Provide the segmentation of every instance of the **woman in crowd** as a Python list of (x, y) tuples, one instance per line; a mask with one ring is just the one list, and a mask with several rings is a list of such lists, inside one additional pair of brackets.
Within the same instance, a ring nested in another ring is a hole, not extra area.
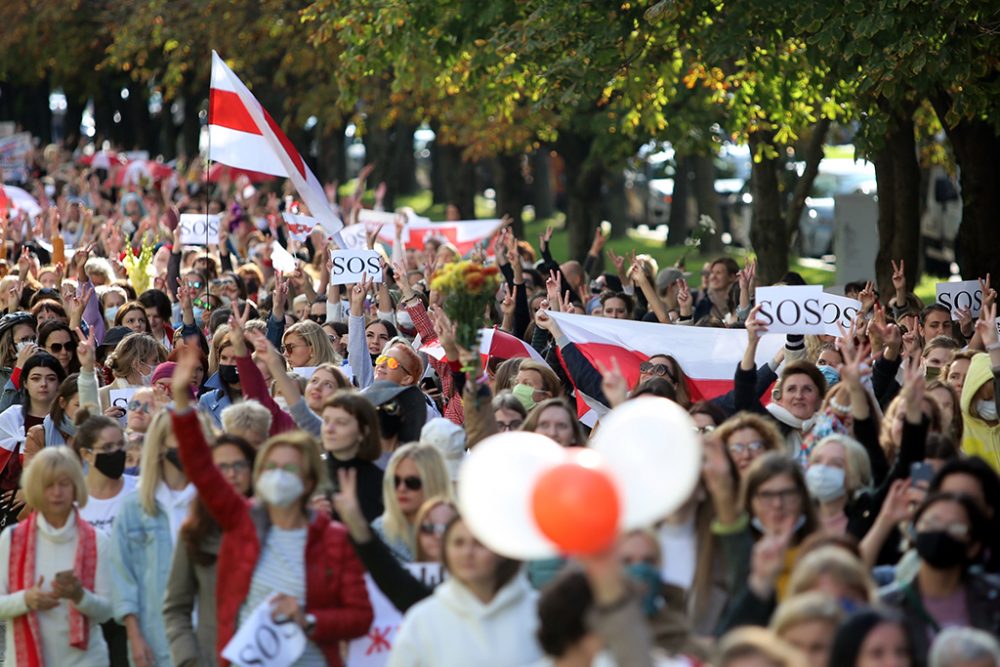
[(139, 301), (131, 301), (122, 305), (116, 312), (114, 320), (114, 326), (124, 326), (136, 333), (150, 334), (150, 328), (145, 308)]
[(762, 455), (774, 451), (782, 453), (786, 450), (784, 440), (774, 423), (757, 414), (742, 411), (721, 423), (711, 435), (719, 439), (726, 448), (739, 474), (743, 475), (753, 462)]
[[(16, 369), (20, 368), (26, 358), (22, 358), (20, 353), (27, 347), (34, 344), (36, 339), (36, 320), (30, 313), (19, 311), (6, 314), (0, 320), (0, 386), (6, 385)], [(0, 403), (0, 411), (10, 406)]]
[(894, 613), (880, 610), (862, 610), (853, 615), (841, 624), (833, 639), (833, 643), (830, 654), (830, 665), (838, 667), (910, 667), (920, 664), (916, 657), (923, 655), (914, 650), (912, 634), (902, 619)]
[(56, 446), (39, 453), (26, 470), (22, 480), (27, 503), (34, 510), (25, 521), (4, 530), (0, 538), (0, 618), (6, 620), (6, 664), (23, 666), (42, 665), (65, 665), (96, 666), (109, 664), (108, 647), (100, 633), (100, 624), (108, 620), (112, 612), (106, 538), (81, 518), (78, 508), (87, 506), (87, 493), (80, 464), (69, 447)]
[(388, 663), (390, 667), (465, 665), (527, 665), (542, 657), (535, 635), (537, 595), (521, 572), (519, 563), (494, 554), (477, 540), (459, 516), (449, 522), (444, 535), (444, 561), (449, 577), (435, 589), (431, 597), (417, 604), (408, 611), (395, 637)]
[(126, 443), (124, 433), (117, 420), (101, 415), (90, 415), (86, 407), (78, 411), (78, 419), (73, 448), (87, 468), (86, 479), (88, 494), (88, 504), (83, 511), (85, 519), (97, 529), (110, 536), (114, 519), (118, 514), (127, 495), (137, 487), (138, 479), (131, 475), (125, 475), (126, 459)]
[(170, 413), (162, 411), (155, 416), (147, 433), (142, 452), (141, 470), (137, 489), (126, 496), (120, 506), (112, 528), (112, 576), (115, 619), (127, 629), (130, 660), (137, 667), (147, 667), (171, 664), (169, 646), (165, 632), (162, 611), (162, 601), (166, 588), (172, 554), (180, 527), (196, 494), (181, 465), (177, 448), (180, 435), (172, 431)]
[[(216, 568), (221, 542), (221, 530), (200, 498), (191, 504), (190, 514), (181, 528), (178, 543), (174, 551), (163, 608), (163, 614), (173, 665), (216, 665)], [(227, 482), (238, 492), (248, 498), (252, 496), (251, 477), (256, 452), (244, 439), (228, 434), (220, 435), (212, 447), (212, 461)]]
[(301, 321), (286, 329), (282, 339), (282, 351), (290, 367), (313, 367), (328, 363), (339, 365), (341, 360), (333, 348), (328, 337), (320, 325), (310, 321)]
[(101, 405), (105, 409), (111, 407), (110, 390), (150, 386), (153, 373), (157, 365), (166, 361), (167, 351), (149, 335), (142, 333), (130, 333), (122, 339), (105, 361), (105, 365), (111, 370), (114, 380), (99, 390)]
[(802, 653), (807, 659), (810, 667), (833, 667), (830, 662), (830, 653), (833, 637), (844, 616), (844, 612), (835, 599), (822, 592), (810, 592), (792, 596), (780, 604), (771, 618), (770, 629), (775, 635)]
[(341, 666), (340, 641), (364, 635), (371, 623), (372, 613), (359, 564), (349, 545), (345, 530), (322, 514), (307, 511), (310, 497), (326, 480), (316, 441), (302, 433), (283, 434), (269, 439), (257, 454), (252, 478), (256, 500), (251, 502), (224, 480), (221, 472), (212, 464), (211, 453), (191, 403), (189, 386), (197, 360), (191, 354), (183, 355), (173, 379), (175, 410), (172, 421), (182, 447), (182, 457), (209, 512), (223, 530), (217, 569), (217, 590), (224, 593), (217, 598), (217, 651), (229, 642), (241, 622), (273, 593), (278, 594), (271, 604), (272, 616), (298, 624), (309, 639), (300, 662)]
[(522, 402), (512, 392), (500, 392), (492, 399), (492, 408), (496, 424), (497, 432), (509, 432), (519, 430), (527, 417), (527, 413)]
[(79, 372), (79, 363), (76, 355), (77, 341), (74, 334), (64, 320), (54, 320), (40, 325), (38, 331), (38, 345), (60, 361), (67, 374)]
[(566, 447), (578, 446), (586, 446), (587, 437), (580, 422), (577, 418), (576, 412), (564, 398), (550, 398), (534, 406), (521, 426), (521, 430), (545, 435), (559, 444)]
[(817, 503), (818, 514), (823, 530), (836, 534), (843, 534), (847, 532), (849, 518), (847, 508), (861, 491), (872, 486), (871, 464), (867, 452), (856, 440), (844, 435), (830, 435), (820, 440), (811, 451), (805, 477), (809, 493)]
[(389, 460), (383, 480), (383, 496), (384, 512), (372, 523), (372, 529), (389, 547), (399, 560), (408, 562), (413, 561), (417, 529), (416, 516), (426, 498), (437, 496), (451, 498), (451, 481), (442, 456), (432, 445), (409, 444), (397, 449)]
[(385, 507), (383, 500), (383, 471), (373, 463), (381, 456), (378, 416), (374, 407), (363, 395), (342, 389), (329, 398), (322, 409), (322, 447), (327, 454), (326, 461), (330, 479), (337, 480), (339, 470), (353, 470), (356, 477), (357, 495), (363, 517), (370, 523), (383, 514)]
[(208, 412), (214, 419), (217, 425), (221, 423), (221, 413), (226, 407), (242, 400), (243, 395), (237, 365), (237, 348), (234, 343), (234, 336), (242, 337), (242, 332), (236, 333), (227, 324), (217, 328), (212, 338), (211, 351), (209, 357), (209, 367), (210, 377), (205, 383), (206, 390), (201, 393), (198, 403), (199, 409)]
[[(80, 398), (78, 388), (78, 374), (71, 374), (60, 384), (49, 412), (40, 425), (33, 426), (28, 430), (24, 447), (24, 465), (27, 466), (33, 456), (47, 446), (64, 445), (71, 444), (76, 433), (75, 416), (80, 405)], [(91, 401), (91, 405), (96, 409), (96, 401)]]

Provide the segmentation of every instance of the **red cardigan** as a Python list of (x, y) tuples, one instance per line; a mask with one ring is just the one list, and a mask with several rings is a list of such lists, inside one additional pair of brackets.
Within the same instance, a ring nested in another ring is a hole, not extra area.
[[(215, 466), (194, 409), (171, 416), (183, 466), (209, 511), (222, 528), (223, 534), (216, 570), (217, 631), (217, 650), (222, 664), (221, 652), (236, 631), (239, 610), (249, 593), (252, 578), (269, 525), (266, 511), (263, 506), (249, 501), (232, 488)], [(318, 512), (311, 519), (308, 529), (305, 557), (306, 577), (306, 612), (316, 616), (316, 625), (309, 637), (321, 648), (330, 667), (343, 667), (338, 642), (366, 635), (374, 618), (363, 576), (364, 571), (351, 546), (345, 528)]]
[(280, 407), (270, 394), (267, 383), (262, 373), (250, 355), (241, 357), (236, 357), (236, 365), (242, 391), (244, 397), (257, 400), (271, 412), (272, 420), (269, 435), (273, 436), (285, 432), (299, 428), (289, 413)]

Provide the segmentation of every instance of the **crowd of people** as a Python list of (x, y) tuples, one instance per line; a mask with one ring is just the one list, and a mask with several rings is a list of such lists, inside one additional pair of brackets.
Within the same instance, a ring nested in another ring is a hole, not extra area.
[[(698, 281), (645, 255), (617, 256), (598, 231), (585, 262), (552, 257), (549, 231), (533, 246), (506, 227), (471, 252), (474, 260), (498, 266), (503, 283), (482, 322), (525, 342), (543, 358), (489, 356), (464, 348), (431, 283), (436, 272), (463, 255), (445, 239), (427, 238), (419, 248), (405, 246), (401, 216), (393, 248), (368, 233), (368, 244), (385, 255), (383, 282), (332, 283), (328, 237), (321, 228), (297, 243), (282, 221), (295, 196), (276, 185), (180, 176), (125, 187), (55, 145), (35, 157), (30, 177), (42, 211), (0, 218), (0, 607), (7, 665), (209, 666), (226, 664), (220, 653), (262, 603), (276, 622), (298, 625), (308, 641), (294, 665), (344, 665), (349, 641), (367, 636), (373, 624), (372, 586), (403, 615), (384, 663), (393, 667), (714, 665), (718, 667), (1000, 667), (1000, 540), (996, 512), (1000, 504), (1000, 362), (995, 293), (984, 275), (979, 317), (921, 301), (908, 291), (904, 265), (894, 266), (892, 295), (879, 295), (870, 281), (845, 286), (862, 310), (842, 337), (789, 335), (775, 358), (758, 366), (757, 349), (768, 329), (755, 302), (756, 266), (726, 257), (707, 263)], [(581, 423), (576, 391), (608, 407), (651, 394), (686, 408), (706, 452), (699, 485), (681, 507), (658, 523), (623, 534), (607, 552), (528, 562), (512, 560), (480, 543), (455, 498), (463, 457), (486, 438), (516, 431), (539, 433), (566, 447), (586, 447), (593, 428)], [(744, 329), (746, 346), (728, 394), (703, 396), (675, 355), (652, 353), (634, 378), (591, 361), (562, 331), (552, 311), (678, 326)], [(183, 246), (181, 213), (220, 214), (219, 244)], [(363, 173), (353, 194), (330, 198), (347, 223), (356, 219), (365, 189)], [(275, 240), (298, 260), (295, 271), (277, 272), (271, 262)], [(446, 574), (440, 584), (414, 576), (413, 563), (441, 563)], [(792, 272), (781, 283), (805, 284)], [(445, 356), (425, 351), (436, 341)]]

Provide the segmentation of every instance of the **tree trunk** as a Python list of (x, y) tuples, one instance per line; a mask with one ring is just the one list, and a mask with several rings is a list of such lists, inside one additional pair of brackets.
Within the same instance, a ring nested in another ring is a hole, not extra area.
[(892, 117), (883, 148), (874, 156), (878, 191), (878, 214), (879, 248), (874, 269), (880, 294), (893, 295), (891, 261), (904, 260), (906, 265), (907, 290), (912, 291), (920, 275), (920, 208), (919, 203), (920, 171), (916, 153), (912, 107), (896, 110)]
[(1000, 238), (1000, 226), (997, 222), (997, 213), (1000, 209), (1000, 171), (997, 167), (997, 157), (1000, 153), (1000, 138), (990, 125), (983, 121), (963, 120), (951, 128), (944, 120), (951, 100), (943, 96), (932, 101), (953, 148), (959, 169), (962, 204), (962, 219), (956, 242), (956, 256), (962, 275), (966, 280), (985, 276), (989, 272), (994, 278), (1000, 274), (1000, 256), (997, 252), (996, 239)]
[(184, 116), (181, 131), (183, 154), (189, 163), (197, 157), (199, 150), (199, 142), (201, 125), (199, 114), (202, 97), (191, 90), (187, 90), (183, 98), (183, 108)]
[(819, 171), (819, 167), (824, 155), (823, 147), (828, 133), (831, 122), (828, 118), (821, 118), (813, 127), (805, 152), (805, 165), (803, 173), (797, 180), (793, 191), (791, 200), (785, 214), (785, 224), (790, 233), (789, 242), (789, 252), (793, 251), (798, 235), (799, 223), (806, 204), (806, 199)]
[[(788, 231), (782, 214), (778, 172), (779, 160), (760, 155), (762, 159), (753, 161), (751, 178), (752, 206), (752, 217), (750, 237), (758, 262), (758, 274), (761, 284), (769, 285), (781, 280), (788, 271)], [(750, 147), (753, 155), (757, 155), (758, 146), (771, 140), (772, 136), (758, 132), (750, 135)]]
[(716, 173), (712, 155), (699, 155), (692, 158), (693, 186), (694, 194), (697, 205), (698, 216), (709, 216), (715, 224), (715, 234), (706, 235), (702, 240), (700, 254), (707, 257), (713, 257), (721, 255), (723, 251), (723, 246), (721, 235), (723, 227), (718, 195), (715, 189), (715, 181)]
[[(433, 141), (429, 142), (427, 147), (430, 152), (430, 186), (432, 197), (432, 203), (437, 204), (446, 203), (447, 197), (447, 176), (444, 163), (444, 156), (442, 152), (442, 145), (436, 137)], [(435, 133), (439, 131), (439, 127), (435, 124), (431, 124)]]
[[(666, 242), (666, 246), (682, 246), (687, 238), (690, 225), (688, 210), (688, 200), (691, 188), (692, 172), (692, 159), (688, 156), (675, 153), (675, 161), (676, 167), (668, 221), (668, 234)], [(648, 208), (648, 190), (647, 193), (647, 201), (643, 204)]]
[(557, 149), (564, 162), (566, 190), (568, 205), (566, 225), (569, 235), (569, 259), (583, 261), (589, 249), (595, 230), (601, 221), (601, 183), (605, 171), (599, 159), (592, 155), (593, 138), (570, 132), (562, 132), (557, 142)]
[(531, 199), (536, 220), (552, 217), (555, 213), (555, 207), (554, 194), (551, 181), (551, 172), (549, 160), (549, 150), (543, 147), (535, 151), (530, 158), (532, 179), (531, 184)]
[(325, 124), (320, 123), (316, 126), (318, 146), (318, 170), (317, 177), (324, 183), (335, 182), (342, 183), (346, 182), (347, 178), (345, 143), (344, 129), (343, 125)]
[(418, 126), (414, 124), (405, 123), (400, 121), (394, 125), (392, 139), (392, 182), (395, 187), (393, 195), (412, 194), (417, 190), (416, 173), (416, 161), (414, 151), (413, 135)]
[(476, 188), (475, 163), (462, 159), (463, 147), (449, 144), (436, 144), (439, 159), (435, 166), (441, 164), (444, 181), (446, 204), (455, 205), (459, 211), (460, 219), (475, 219), (474, 199)]
[(607, 210), (601, 211), (611, 223), (611, 238), (625, 238), (630, 225), (628, 220), (625, 196), (625, 174), (621, 168), (607, 171), (605, 177), (605, 181), (607, 196), (603, 198)]
[(496, 186), (496, 200), (497, 204), (496, 213), (498, 217), (509, 215), (514, 221), (512, 227), (514, 234), (519, 238), (524, 238), (522, 212), (526, 202), (526, 184), (524, 179), (523, 170), (525, 155), (521, 153), (499, 155), (492, 162), (494, 179)]

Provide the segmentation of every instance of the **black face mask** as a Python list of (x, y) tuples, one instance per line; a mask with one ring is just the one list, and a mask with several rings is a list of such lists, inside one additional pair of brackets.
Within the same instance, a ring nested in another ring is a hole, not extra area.
[(955, 568), (964, 565), (967, 559), (966, 553), (968, 545), (955, 538), (946, 531), (926, 531), (917, 533), (916, 540), (916, 547), (919, 557), (932, 567), (943, 570)]
[(222, 382), (228, 385), (234, 385), (239, 383), (239, 378), (237, 368), (235, 365), (219, 365), (218, 368), (219, 375)]
[(125, 468), (126, 460), (126, 453), (124, 448), (113, 452), (105, 452), (96, 454), (94, 461), (94, 467), (100, 472), (108, 478), (117, 480), (122, 477)]
[(171, 463), (176, 468), (180, 471), (184, 471), (180, 459), (179, 454), (179, 450), (175, 448), (170, 448), (166, 450), (164, 455), (165, 459)]

